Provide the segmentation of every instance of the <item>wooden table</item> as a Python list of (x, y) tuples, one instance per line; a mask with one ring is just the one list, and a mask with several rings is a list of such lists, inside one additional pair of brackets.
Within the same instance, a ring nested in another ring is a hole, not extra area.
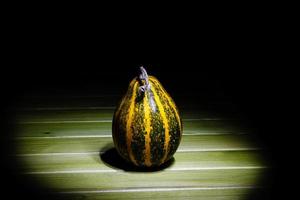
[(113, 144), (111, 133), (111, 122), (116, 101), (120, 97), (116, 95), (100, 95), (96, 96), (72, 97), (61, 100), (61, 104), (53, 103), (45, 102), (39, 98), (31, 100), (31, 106), (22, 106), (17, 110), (16, 121), (16, 133), (12, 139), (15, 149), (13, 156), (19, 163), (18, 167), (21, 175), (29, 179), (37, 186), (53, 193), (56, 198), (85, 199), (190, 199), (243, 199), (261, 188), (260, 181), (268, 167), (263, 156), (263, 149), (253, 142), (252, 131), (239, 117), (221, 115), (217, 111), (179, 104), (180, 111), (183, 119), (184, 128), (182, 141), (173, 159), (167, 166), (154, 171), (140, 170), (131, 167), (123, 163), (116, 153)]

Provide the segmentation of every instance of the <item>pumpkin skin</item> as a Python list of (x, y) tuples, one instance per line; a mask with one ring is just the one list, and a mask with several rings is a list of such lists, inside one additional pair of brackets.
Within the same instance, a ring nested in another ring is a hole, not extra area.
[[(137, 166), (146, 167), (152, 167), (161, 165), (170, 159), (176, 151), (180, 143), (182, 135), (182, 121), (180, 117), (179, 112), (174, 102), (170, 96), (155, 77), (151, 76), (146, 75), (141, 80), (141, 76), (133, 79), (130, 84), (126, 93), (117, 107), (114, 114), (112, 128), (114, 145), (121, 157)], [(142, 66), (140, 70), (144, 70)]]

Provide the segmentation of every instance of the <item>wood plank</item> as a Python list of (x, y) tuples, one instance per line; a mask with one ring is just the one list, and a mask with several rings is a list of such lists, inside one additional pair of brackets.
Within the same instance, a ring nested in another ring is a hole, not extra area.
[[(30, 137), (29, 138), (23, 137), (25, 138), (13, 139), (12, 142), (16, 149), (16, 153), (21, 154), (48, 153), (64, 152), (68, 153), (73, 152), (99, 152), (107, 149), (113, 146), (113, 142), (111, 137), (97, 138), (52, 138)], [(216, 149), (220, 150), (233, 149), (245, 149), (254, 147), (250, 140), (248, 135), (205, 135), (201, 136), (187, 135), (182, 138), (182, 140), (178, 150), (192, 151), (197, 150), (212, 150)]]
[[(93, 170), (100, 173), (103, 169), (103, 173), (110, 172), (109, 169), (126, 170), (125, 166), (120, 166), (121, 162), (125, 162), (117, 155), (117, 153), (114, 149), (110, 149), (105, 152), (86, 155), (87, 154), (78, 154), (40, 155), (22, 156), (16, 158), (23, 164), (19, 166), (20, 171), (23, 171), (27, 173), (50, 173), (54, 171), (60, 172), (64, 172), (80, 171), (80, 170), (93, 173)], [(174, 160), (170, 166), (168, 166), (167, 170), (183, 171), (196, 170), (202, 170), (207, 168), (216, 169), (233, 167), (233, 169), (240, 167), (242, 168), (261, 167), (265, 167), (266, 165), (263, 161), (260, 151), (226, 151), (228, 152), (219, 151), (217, 152), (179, 152), (174, 155)], [(110, 171), (114, 173), (114, 170)]]
[[(15, 126), (17, 131), (16, 137), (35, 137), (68, 136), (100, 135), (111, 135), (112, 125), (111, 120), (106, 121), (78, 121), (65, 121), (67, 122), (52, 121), (36, 123), (32, 123), (18, 124)], [(249, 132), (249, 129), (239, 124), (239, 122), (230, 120), (192, 120), (183, 121), (184, 127), (184, 134), (199, 134), (203, 135), (214, 134), (244, 134)]]
[(141, 172), (126, 172), (120, 171), (113, 173), (63, 173), (41, 174), (27, 174), (24, 176), (29, 176), (39, 184), (57, 191), (67, 191), (90, 190), (102, 190), (119, 189), (142, 188), (178, 187), (207, 187), (212, 186), (216, 187), (235, 186), (258, 186), (257, 182), (259, 178), (264, 171), (264, 169), (237, 169), (235, 170), (219, 170), (171, 171)]
[(223, 189), (193, 190), (179, 190), (175, 191), (155, 192), (125, 192), (121, 193), (111, 192), (104, 192), (106, 193), (96, 191), (92, 192), (87, 191), (86, 193), (67, 193), (59, 194), (57, 198), (77, 200), (78, 199), (93, 199), (97, 200), (104, 199), (110, 200), (131, 199), (144, 199), (171, 200), (194, 199), (217, 200), (240, 200), (244, 199), (252, 192), (256, 190), (255, 188), (249, 188), (244, 188), (230, 189)]

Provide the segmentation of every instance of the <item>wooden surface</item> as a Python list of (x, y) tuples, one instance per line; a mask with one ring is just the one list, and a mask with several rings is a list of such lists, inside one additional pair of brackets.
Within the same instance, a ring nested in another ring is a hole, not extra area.
[(114, 148), (111, 133), (111, 121), (114, 109), (114, 99), (120, 97), (108, 96), (92, 97), (99, 103), (92, 104), (87, 101), (74, 100), (68, 105), (56, 105), (37, 100), (31, 106), (18, 108), (15, 123), (15, 133), (12, 139), (15, 150), (13, 156), (19, 163), (18, 167), (21, 174), (43, 188), (50, 190), (60, 198), (81, 199), (146, 199), (150, 198), (163, 199), (244, 199), (249, 194), (261, 188), (260, 179), (268, 167), (262, 155), (263, 150), (252, 141), (252, 130), (248, 127), (237, 117), (227, 117), (209, 109), (194, 108), (186, 108), (180, 109), (184, 126), (183, 138), (178, 150), (171, 161), (159, 169), (138, 169), (127, 164), (119, 158)]

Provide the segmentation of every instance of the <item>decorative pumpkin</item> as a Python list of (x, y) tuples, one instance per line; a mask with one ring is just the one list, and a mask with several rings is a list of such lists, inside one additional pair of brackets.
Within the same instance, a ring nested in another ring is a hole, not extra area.
[(164, 163), (170, 159), (176, 151), (180, 143), (182, 134), (182, 122), (177, 107), (172, 99), (162, 86), (160, 82), (153, 76), (148, 76), (146, 70), (142, 67), (140, 67), (140, 75), (132, 80), (130, 84), (127, 92), (116, 109), (114, 114), (112, 127), (113, 133), (113, 140), (116, 148), (121, 157), (137, 166), (148, 167), (158, 166)]

